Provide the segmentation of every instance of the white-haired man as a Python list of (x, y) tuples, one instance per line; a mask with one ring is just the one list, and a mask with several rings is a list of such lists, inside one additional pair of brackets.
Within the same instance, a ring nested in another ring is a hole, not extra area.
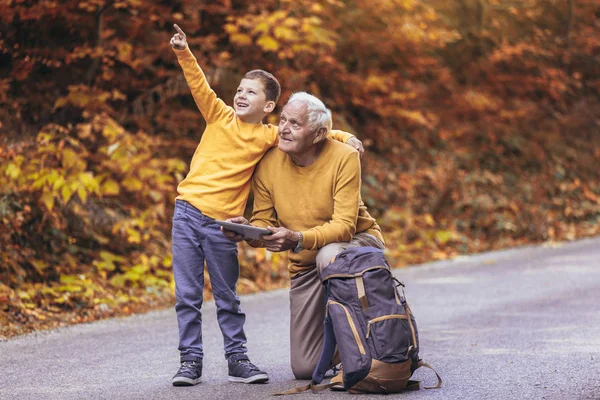
[[(289, 270), (291, 277), (290, 302), (290, 338), (292, 371), (297, 379), (310, 379), (319, 357), (323, 341), (324, 297), (318, 271), (327, 265), (336, 254), (349, 247), (363, 246), (384, 247), (384, 240), (375, 219), (371, 217), (361, 199), (360, 192), (361, 185), (359, 156), (356, 150), (326, 138), (332, 124), (331, 114), (322, 101), (306, 92), (293, 94), (283, 109), (280, 118), (278, 147), (269, 151), (259, 163), (253, 178), (254, 204), (253, 215), (249, 223), (256, 226), (269, 228), (274, 234), (266, 236), (261, 240), (248, 242), (253, 246), (262, 247), (274, 252), (290, 250), (289, 259)], [(243, 240), (241, 236), (229, 231), (224, 232), (233, 241)], [(238, 217), (228, 221), (249, 224), (245, 218)]]

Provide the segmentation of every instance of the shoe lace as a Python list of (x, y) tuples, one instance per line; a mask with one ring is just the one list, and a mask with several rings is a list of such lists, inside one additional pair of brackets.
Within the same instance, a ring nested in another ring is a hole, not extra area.
[(244, 367), (250, 371), (260, 371), (260, 369), (251, 362), (248, 360), (239, 360), (235, 362), (244, 366)]
[(337, 375), (337, 373), (342, 371), (342, 365), (341, 363), (337, 363), (339, 364), (333, 366), (332, 369), (333, 374), (336, 375)]
[(198, 363), (194, 361), (183, 361), (179, 369), (178, 373), (188, 372), (194, 372), (198, 365)]

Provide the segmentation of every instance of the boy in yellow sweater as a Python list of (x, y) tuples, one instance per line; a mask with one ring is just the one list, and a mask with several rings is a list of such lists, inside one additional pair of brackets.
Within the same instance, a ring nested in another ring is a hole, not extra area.
[[(246, 338), (243, 328), (245, 320), (236, 291), (239, 269), (237, 246), (225, 237), (215, 219), (222, 220), (243, 214), (250, 190), (251, 178), (257, 163), (270, 148), (277, 145), (278, 127), (262, 123), (264, 116), (273, 111), (280, 95), (280, 85), (274, 76), (262, 70), (254, 70), (247, 73), (241, 81), (234, 97), (234, 107), (227, 106), (210, 87), (203, 72), (187, 45), (185, 33), (175, 24), (177, 32), (170, 41), (182, 68), (193, 97), (206, 122), (206, 128), (192, 159), (188, 175), (178, 186), (172, 231), (173, 268), (176, 287), (176, 309), (179, 331), (180, 368), (171, 383), (176, 386), (191, 386), (201, 382), (203, 353), (201, 312), (204, 284), (203, 268), (205, 260), (210, 278), (217, 311), (217, 317), (224, 339), (225, 356), (228, 361), (229, 381), (247, 383), (267, 382), (269, 376), (251, 363), (246, 353)], [(349, 133), (333, 131), (332, 137), (361, 149), (361, 143)]]

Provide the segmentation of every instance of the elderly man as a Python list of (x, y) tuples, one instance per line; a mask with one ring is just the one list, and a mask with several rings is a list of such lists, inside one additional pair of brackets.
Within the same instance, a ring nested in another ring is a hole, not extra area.
[[(349, 247), (368, 246), (383, 248), (384, 244), (380, 229), (375, 220), (368, 213), (361, 199), (360, 193), (361, 183), (359, 154), (350, 147), (326, 138), (332, 124), (330, 112), (320, 100), (310, 94), (302, 92), (293, 95), (284, 107), (280, 118), (278, 147), (269, 151), (258, 165), (253, 178), (254, 206), (250, 225), (269, 228), (273, 234), (248, 243), (256, 247), (263, 247), (274, 252), (290, 250), (289, 259), (289, 271), (291, 276), (290, 313), (291, 367), (296, 379), (310, 379), (319, 357), (323, 341), (324, 297), (318, 271), (326, 266), (336, 254)], [(224, 233), (233, 241), (242, 241), (242, 236), (230, 231)], [(246, 218), (238, 217), (228, 221), (247, 224)]]

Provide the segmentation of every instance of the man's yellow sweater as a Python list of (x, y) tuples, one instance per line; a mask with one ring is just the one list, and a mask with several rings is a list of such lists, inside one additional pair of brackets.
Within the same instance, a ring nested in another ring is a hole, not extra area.
[[(241, 121), (236, 115), (234, 109), (223, 102), (210, 87), (204, 74), (188, 47), (183, 50), (174, 50), (177, 56), (194, 99), (206, 122), (206, 128), (192, 159), (188, 175), (178, 186), (178, 199), (187, 201), (206, 215), (215, 219), (225, 219), (243, 215), (251, 184), (251, 178), (257, 163), (270, 148), (277, 145), (278, 137), (278, 127), (270, 124), (252, 124)], [(354, 135), (340, 131), (333, 131), (333, 138), (345, 142)]]
[[(294, 231), (302, 231), (304, 251), (297, 254), (289, 252), (290, 265), (289, 269), (292, 276), (305, 269), (314, 267), (317, 251), (329, 243), (350, 241), (355, 233), (364, 232), (374, 235), (384, 242), (380, 227), (367, 211), (360, 194), (361, 186), (360, 163), (358, 153), (350, 147), (326, 138), (317, 160), (307, 167), (297, 166), (287, 154), (277, 148), (270, 150), (258, 165), (253, 179), (254, 201), (253, 217), (249, 223), (260, 227), (281, 226)], [(253, 245), (260, 244), (254, 240)]]

